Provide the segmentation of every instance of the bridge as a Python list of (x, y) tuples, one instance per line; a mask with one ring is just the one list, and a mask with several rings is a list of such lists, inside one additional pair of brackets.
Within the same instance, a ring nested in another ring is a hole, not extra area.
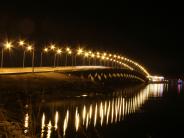
[[(51, 44), (48, 46), (41, 49), (29, 44), (22, 40), (16, 42), (7, 41), (2, 45), (1, 52), (1, 64), (0, 73), (1, 75), (10, 74), (30, 73), (39, 72), (59, 72), (72, 74), (76, 75), (80, 75), (80, 77), (86, 77), (92, 80), (99, 80), (117, 78), (123, 78), (137, 80), (143, 82), (151, 81), (154, 77), (150, 75), (146, 68), (137, 62), (131, 59), (116, 53), (105, 52), (93, 50), (86, 50), (80, 47), (76, 48), (70, 48), (69, 46), (65, 47), (56, 46), (55, 44)], [(19, 52), (20, 56), (22, 56), (22, 67), (3, 67), (4, 63), (10, 61), (4, 61), (4, 56), (8, 56), (8, 52), (12, 51), (15, 49), (22, 49)], [(31, 55), (31, 66), (28, 67), (25, 65), (26, 61), (26, 54)], [(164, 78), (155, 77), (159, 80)], [(49, 66), (48, 63), (52, 63)]]

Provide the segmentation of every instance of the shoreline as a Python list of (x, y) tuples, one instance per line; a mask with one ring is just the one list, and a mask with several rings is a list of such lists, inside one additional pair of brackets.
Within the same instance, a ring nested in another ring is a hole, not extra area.
[(110, 82), (105, 82), (105, 85), (103, 81), (102, 82), (92, 81), (89, 79), (82, 78), (78, 76), (73, 75), (59, 72), (44, 72), (42, 73), (34, 73), (16, 74), (0, 75), (0, 91), (43, 91), (41, 90), (47, 91), (51, 90), (74, 91), (84, 91), (88, 92), (89, 91), (95, 90), (99, 91), (105, 87), (107, 87), (109, 89), (115, 85), (119, 85), (122, 86), (126, 84), (127, 86), (128, 84), (128, 82), (123, 82), (114, 80)]

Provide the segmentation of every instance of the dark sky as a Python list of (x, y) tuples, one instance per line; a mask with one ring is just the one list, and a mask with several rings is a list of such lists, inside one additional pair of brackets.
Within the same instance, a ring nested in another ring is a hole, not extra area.
[(183, 19), (184, 15), (182, 10), (181, 3), (165, 1), (160, 2), (150, 1), (130, 1), (119, 2), (113, 1), (109, 2), (105, 1), (98, 2), (92, 1), (85, 1), (81, 2), (77, 1), (70, 1), (66, 2), (61, 0), (60, 2), (53, 1), (47, 2), (46, 1), (40, 2), (26, 2), (2, 3), (0, 7), (0, 41), (7, 37), (10, 38), (22, 37), (29, 40), (33, 40), (38, 43), (38, 45), (50, 42), (51, 40), (62, 44), (67, 43), (72, 44), (76, 44), (80, 43), (85, 45), (90, 48), (99, 49), (116, 52), (136, 60), (146, 66), (151, 73), (163, 75), (184, 75), (184, 64), (182, 63), (184, 58), (183, 49), (183, 40), (184, 24)]

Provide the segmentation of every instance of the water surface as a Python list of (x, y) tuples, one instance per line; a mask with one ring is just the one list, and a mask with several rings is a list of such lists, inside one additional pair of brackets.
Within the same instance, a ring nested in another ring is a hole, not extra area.
[[(9, 137), (15, 133), (20, 136), (49, 138), (52, 137), (123, 137), (158, 137), (181, 136), (182, 132), (180, 131), (176, 133), (176, 128), (180, 129), (179, 125), (182, 125), (184, 115), (183, 110), (183, 86), (175, 84), (150, 84), (146, 85), (139, 85), (126, 88), (114, 88), (114, 90), (105, 90), (101, 93), (97, 92), (88, 93), (82, 92), (76, 95), (64, 94), (60, 90), (48, 92), (40, 91), (31, 93), (26, 91), (13, 93), (1, 91), (0, 95), (1, 112), (0, 116), (1, 122), (8, 122), (5, 124), (1, 123), (0, 136), (5, 134), (9, 135)], [(10, 126), (17, 132), (12, 132)]]

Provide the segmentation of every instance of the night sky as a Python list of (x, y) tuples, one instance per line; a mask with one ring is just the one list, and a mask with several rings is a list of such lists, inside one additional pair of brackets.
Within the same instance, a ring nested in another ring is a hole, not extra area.
[(184, 75), (184, 64), (182, 63), (184, 58), (183, 49), (183, 40), (184, 24), (183, 20), (184, 16), (182, 8), (180, 7), (181, 3), (164, 1), (160, 2), (149, 1), (126, 1), (122, 3), (113, 1), (111, 2), (103, 1), (99, 2), (91, 1), (92, 2), (86, 1), (81, 2), (77, 1), (64, 2), (64, 1), (57, 2), (53, 1), (48, 2), (42, 1), (44, 2), (26, 2), (22, 3), (18, 2), (14, 3), (2, 3), (0, 7), (0, 39), (1, 43), (5, 38), (13, 39), (21, 37), (31, 41), (35, 41), (38, 47), (42, 46), (50, 41), (57, 42), (61, 44), (83, 44), (86, 48), (90, 48), (116, 52), (134, 59), (145, 66), (151, 73), (160, 75), (171, 76), (180, 76)]

